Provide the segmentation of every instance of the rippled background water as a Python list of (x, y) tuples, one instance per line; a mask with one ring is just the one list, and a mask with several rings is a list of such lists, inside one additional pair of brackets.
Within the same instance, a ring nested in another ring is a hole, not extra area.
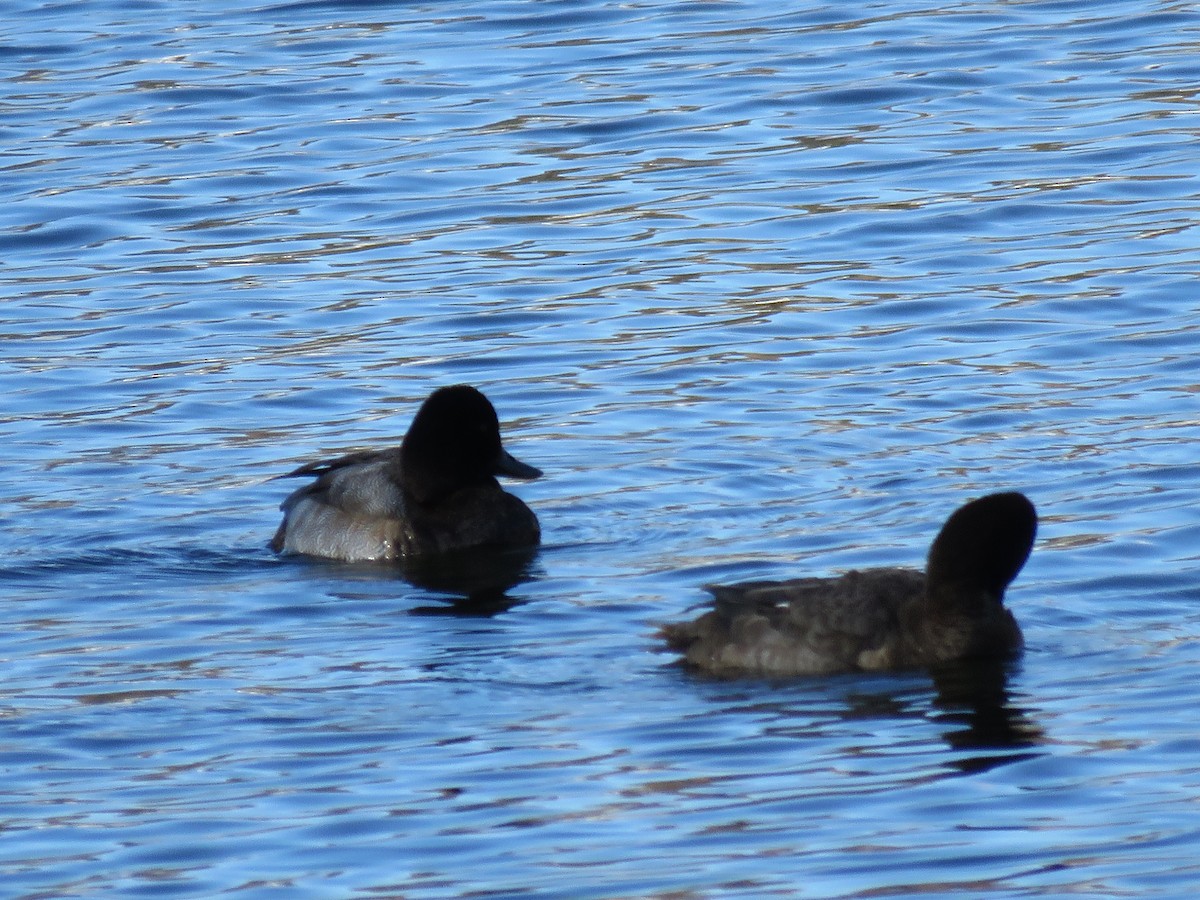
[[(1200, 671), (1197, 317), (1200, 14), (1191, 2), (566, 2), (212, 4), (104, 1), (92, 3), (9, 2), (0, 21), (0, 289), (3, 627), (0, 631), (0, 874), (7, 896), (603, 897), (1192, 896), (1200, 886)], [(674, 667), (652, 631), (702, 601), (701, 583), (920, 561), (941, 519), (968, 496), (1014, 486), (1029, 492), (1044, 516), (1037, 550), (1009, 595), (1029, 641), (1024, 660), (983, 687), (935, 683), (922, 674), (765, 682), (708, 681)], [(395, 442), (432, 386), (467, 381), (496, 401), (512, 451), (547, 474), (514, 488), (542, 517), (545, 543), (505, 610), (472, 610), (383, 568), (276, 559), (264, 548), (289, 485), (268, 479), (315, 455)]]

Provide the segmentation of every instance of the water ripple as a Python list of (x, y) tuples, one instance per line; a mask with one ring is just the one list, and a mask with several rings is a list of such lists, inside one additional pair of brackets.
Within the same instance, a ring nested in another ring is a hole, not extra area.
[[(128, 892), (592, 896), (1192, 895), (1195, 891), (1195, 743), (1187, 715), (1196, 680), (1195, 249), (1196, 13), (1182, 4), (869, 4), (493, 2), (458, 11), (432, 4), (60, 5), (21, 0), (0, 25), (5, 203), (0, 210), (4, 551), (6, 689), (0, 701), (4, 886), (17, 897)], [(705, 680), (678, 668), (652, 632), (703, 602), (702, 583), (921, 562), (936, 526), (965, 497), (1016, 486), (1031, 493), (1043, 516), (1038, 548), (1008, 596), (1029, 640), (1022, 662), (1004, 671), (746, 683)], [(396, 443), (431, 385), (475, 381), (495, 400), (510, 446), (547, 476), (513, 487), (542, 517), (544, 546), (482, 594), (453, 573), (275, 559), (265, 547), (287, 487), (271, 478), (317, 455)]]

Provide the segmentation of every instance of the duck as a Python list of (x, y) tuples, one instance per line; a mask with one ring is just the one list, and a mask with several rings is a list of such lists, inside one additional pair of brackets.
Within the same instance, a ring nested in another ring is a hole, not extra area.
[(707, 586), (713, 607), (694, 620), (664, 625), (659, 634), (669, 647), (681, 654), (685, 665), (718, 676), (782, 677), (929, 668), (987, 658), (1000, 660), (1017, 654), (1024, 644), (1018, 622), (1004, 603), (1005, 591), (1023, 567), (1034, 545), (1038, 520), (1034, 505), (1023, 493), (1012, 491), (979, 497), (954, 510), (930, 545), (925, 571), (891, 567), (849, 571), (837, 577), (816, 577)]
[(423, 401), (399, 447), (354, 453), (304, 464), (279, 478), (313, 477), (314, 481), (294, 491), (282, 502), (283, 519), (269, 545), (275, 552), (349, 561), (412, 559), (479, 548), (524, 548), (538, 545), (541, 530), (535, 513), (521, 500), (501, 488), (496, 476), (530, 479), (541, 477), (542, 471), (516, 459), (503, 448), (497, 412), (484, 394), (470, 384), (438, 388)]

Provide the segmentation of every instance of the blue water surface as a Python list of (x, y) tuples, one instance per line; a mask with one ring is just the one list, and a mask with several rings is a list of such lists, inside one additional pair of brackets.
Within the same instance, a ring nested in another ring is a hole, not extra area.
[[(1200, 888), (1200, 554), (1198, 446), (1200, 14), (1194, 3), (882, 0), (874, 3), (489, 0), (473, 3), (14, 2), (0, 19), (0, 381), (1, 505), (0, 878), (5, 896), (352, 897), (1192, 897)], [(1008, 596), (1029, 645), (1018, 664), (965, 685), (913, 673), (771, 681), (711, 681), (679, 668), (654, 635), (656, 625), (694, 613), (705, 583), (920, 563), (942, 519), (970, 496), (1023, 489), (1042, 513), (1038, 546)], [(544, 546), (487, 605), (390, 567), (276, 558), (266, 547), (290, 484), (272, 478), (319, 455), (395, 443), (434, 386), (475, 383), (497, 405), (509, 448), (546, 477), (512, 487), (541, 517)]]

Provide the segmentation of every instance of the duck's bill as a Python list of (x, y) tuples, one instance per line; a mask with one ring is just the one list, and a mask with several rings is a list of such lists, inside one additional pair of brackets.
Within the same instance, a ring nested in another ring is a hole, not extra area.
[(541, 470), (524, 463), (502, 450), (496, 465), (495, 474), (524, 479), (534, 479), (539, 477), (543, 474)]

